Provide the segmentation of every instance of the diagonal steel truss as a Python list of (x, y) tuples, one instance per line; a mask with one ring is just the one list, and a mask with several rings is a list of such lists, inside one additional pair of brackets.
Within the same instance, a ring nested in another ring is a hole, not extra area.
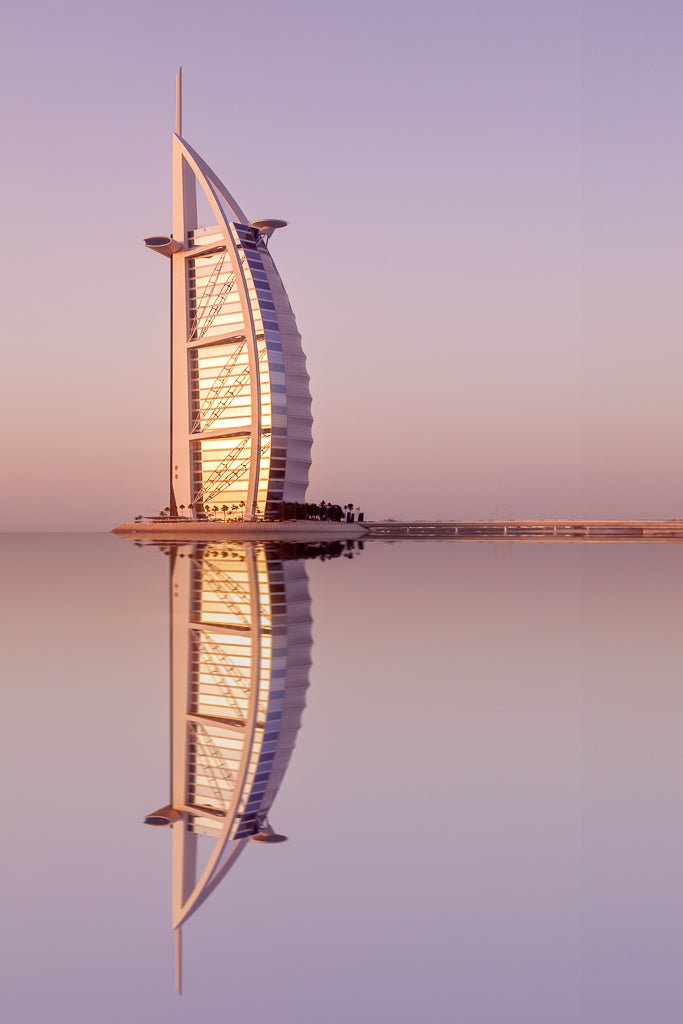
[[(217, 375), (211, 387), (205, 396), (198, 411), (192, 426), (192, 431), (207, 430), (219, 419), (237, 395), (247, 388), (250, 382), (250, 371), (248, 367), (243, 370), (232, 381), (229, 377), (238, 359), (246, 344), (245, 338), (231, 353), (226, 362)], [(267, 350), (265, 345), (259, 349), (259, 362), (264, 361)]]
[[(251, 435), (247, 434), (241, 438), (239, 443), (228, 452), (224, 458), (209, 475), (193, 500), (192, 505), (209, 502), (214, 497), (247, 474), (249, 470), (250, 463), (248, 458), (244, 458), (235, 464), (251, 440)], [(270, 437), (264, 443), (260, 452), (261, 458), (270, 448)]]
[[(232, 398), (237, 393), (235, 389), (244, 372), (231, 383), (230, 377), (233, 369), (246, 344), (246, 338), (233, 347), (227, 360), (217, 375), (201, 403), (191, 428), (193, 432), (203, 429), (208, 429), (220, 416), (227, 404), (226, 397)], [(248, 379), (248, 369), (246, 373)]]
[(247, 434), (242, 437), (237, 445), (229, 451), (225, 457), (207, 477), (193, 500), (193, 505), (211, 500), (214, 496), (244, 475), (248, 470), (248, 460), (242, 460), (239, 465), (235, 465), (235, 460), (239, 459), (252, 438)]
[(197, 755), (202, 759), (202, 767), (216, 799), (224, 807), (235, 787), (235, 773), (222, 750), (214, 741), (212, 736), (202, 724), (195, 722), (189, 723), (191, 741), (195, 746)]
[[(216, 262), (209, 278), (202, 292), (201, 301), (196, 304), (195, 314), (191, 323), (188, 340), (190, 342), (201, 339), (212, 325), (225, 303), (228, 296), (236, 285), (236, 276), (234, 271), (229, 273), (225, 280), (221, 281), (220, 277), (228, 254), (224, 252)], [(198, 329), (201, 320), (201, 330)]]
[(250, 601), (248, 588), (237, 581), (227, 572), (223, 572), (218, 566), (207, 566), (204, 570), (204, 584), (200, 593), (205, 594), (210, 590), (223, 608), (227, 610), (245, 625), (250, 623)]
[(249, 673), (230, 656), (224, 650), (220, 644), (200, 637), (197, 646), (199, 661), (199, 671), (206, 671), (220, 692), (221, 696), (227, 701), (236, 719), (240, 721), (245, 721), (244, 701), (248, 703), (250, 690), (250, 684)]

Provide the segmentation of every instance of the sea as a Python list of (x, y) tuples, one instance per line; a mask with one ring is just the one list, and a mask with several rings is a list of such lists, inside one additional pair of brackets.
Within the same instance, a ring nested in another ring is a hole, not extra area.
[[(325, 1024), (461, 1024), (679, 1024), (683, 1016), (683, 765), (683, 545), (673, 542), (406, 540), (307, 546), (137, 544), (110, 534), (5, 534), (0, 537), (2, 565), (2, 900), (1, 1017), (10, 1024), (169, 1024), (214, 1020)], [(161, 827), (144, 824), (146, 815), (172, 802), (185, 772), (185, 806), (204, 807), (217, 834), (196, 835), (205, 863), (232, 819), (216, 796), (239, 784), (240, 740), (231, 752), (237, 769), (189, 744), (179, 761), (179, 734), (196, 736), (213, 714), (230, 737), (261, 729), (262, 806), (251, 824), (243, 802), (235, 806), (253, 835), (287, 835), (287, 843), (241, 839), (240, 855), (182, 924), (182, 995), (177, 992), (174, 920), (179, 845), (197, 814)], [(281, 778), (272, 801), (274, 763), (266, 748), (280, 753)], [(255, 629), (261, 630), (258, 669), (248, 660)], [(296, 690), (294, 719), (278, 712)], [(240, 701), (224, 696), (236, 678), (242, 686)]]

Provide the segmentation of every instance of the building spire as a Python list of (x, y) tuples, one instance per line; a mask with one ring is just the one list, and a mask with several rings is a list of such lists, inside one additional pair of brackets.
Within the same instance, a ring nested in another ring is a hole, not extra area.
[(175, 121), (175, 131), (177, 135), (182, 136), (182, 67), (179, 67), (176, 76), (176, 98)]
[(179, 995), (182, 995), (182, 937), (181, 928), (177, 927), (175, 930), (175, 976), (176, 990)]

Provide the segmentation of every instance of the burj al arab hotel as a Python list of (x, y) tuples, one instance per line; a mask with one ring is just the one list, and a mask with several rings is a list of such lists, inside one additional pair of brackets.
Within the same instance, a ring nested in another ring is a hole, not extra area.
[[(176, 123), (172, 141), (173, 176), (172, 234), (145, 238), (147, 248), (169, 258), (171, 273), (171, 348), (170, 507), (172, 516), (184, 507), (198, 520), (212, 518), (226, 506), (247, 520), (276, 517), (281, 502), (304, 501), (311, 458), (312, 434), (311, 399), (304, 355), (293, 311), (269, 250), (270, 236), (287, 222), (273, 219), (249, 220), (228, 189), (182, 135), (182, 82), (179, 70), (176, 88)], [(198, 225), (198, 188), (209, 203), (214, 223), (206, 227)]]

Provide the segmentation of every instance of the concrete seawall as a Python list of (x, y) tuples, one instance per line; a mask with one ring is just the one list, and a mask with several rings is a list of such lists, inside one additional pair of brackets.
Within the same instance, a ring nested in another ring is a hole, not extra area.
[(355, 539), (381, 539), (388, 540), (415, 539), (565, 541), (630, 541), (683, 540), (683, 520), (574, 520), (379, 521), (349, 524), (311, 521), (205, 522), (188, 521), (124, 523), (111, 531), (126, 538), (189, 541), (229, 539), (240, 540), (289, 540), (296, 542)]
[(224, 539), (245, 540), (290, 540), (294, 542), (358, 539), (368, 535), (363, 525), (353, 524), (310, 521), (296, 521), (286, 522), (272, 521), (242, 522), (200, 522), (188, 521), (123, 523), (111, 531), (120, 536), (131, 539), (152, 539), (182, 541), (219, 540)]

